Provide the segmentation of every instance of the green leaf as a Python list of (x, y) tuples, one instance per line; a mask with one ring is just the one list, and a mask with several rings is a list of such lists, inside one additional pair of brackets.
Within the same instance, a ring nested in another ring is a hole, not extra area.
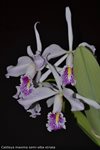
[(92, 99), (94, 99), (98, 102), (100, 102), (100, 69), (99, 65), (96, 60), (95, 58), (90, 51), (86, 48), (81, 46), (77, 48), (74, 54), (74, 75), (77, 82), (76, 83), (76, 87), (80, 94), (83, 94), (81, 95), (86, 96)]
[[(94, 100), (100, 103), (100, 69), (99, 65), (96, 60), (92, 53), (86, 48), (82, 46), (81, 46), (77, 48), (74, 54), (74, 74), (76, 82), (76, 84), (75, 86), (79, 94), (83, 96)], [(100, 110), (97, 110), (91, 107), (90, 108), (90, 109), (86, 111), (85, 112), (88, 120), (94, 132), (95, 133), (100, 136)]]
[(92, 128), (90, 124), (85, 115), (81, 112), (73, 112), (74, 115), (77, 120), (78, 123), (81, 128), (91, 139), (92, 140), (99, 146), (100, 146), (100, 139), (97, 138), (93, 133)]

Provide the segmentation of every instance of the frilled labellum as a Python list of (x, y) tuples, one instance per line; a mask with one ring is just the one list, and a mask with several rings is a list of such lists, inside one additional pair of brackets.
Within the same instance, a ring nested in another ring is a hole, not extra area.
[(61, 129), (66, 129), (65, 123), (66, 121), (64, 116), (63, 118), (63, 114), (61, 112), (59, 113), (51, 113), (51, 111), (48, 115), (48, 123), (46, 124), (48, 132), (49, 131), (50, 132), (54, 130), (55, 131)]
[(65, 65), (64, 70), (62, 74), (62, 82), (64, 86), (69, 85), (69, 84), (74, 85), (75, 83), (73, 69), (73, 55), (74, 54), (70, 53), (67, 58), (66, 61), (66, 67)]
[(23, 95), (24, 93), (24, 96), (26, 96), (30, 94), (31, 93), (32, 93), (33, 88), (32, 79), (28, 76), (24, 75), (26, 76), (22, 76), (21, 79), (20, 90)]
[(73, 68), (69, 66), (67, 67), (66, 67), (62, 75), (62, 79), (63, 85), (66, 85), (64, 86), (71, 84), (73, 85), (74, 83), (74, 79)]

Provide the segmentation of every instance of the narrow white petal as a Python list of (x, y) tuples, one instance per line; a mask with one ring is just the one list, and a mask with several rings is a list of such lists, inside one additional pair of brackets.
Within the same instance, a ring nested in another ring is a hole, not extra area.
[(63, 91), (64, 97), (68, 100), (71, 105), (71, 111), (77, 111), (84, 110), (84, 104), (83, 103), (79, 101), (79, 99), (73, 97), (74, 91), (70, 90), (72, 89), (64, 88)]
[(81, 42), (83, 43), (79, 44), (79, 48), (81, 46), (88, 47), (93, 53), (94, 55), (96, 50), (96, 49), (94, 45), (91, 45), (85, 42)]
[(68, 54), (67, 54), (63, 56), (53, 65), (58, 66), (67, 58)]
[(65, 13), (66, 19), (68, 26), (68, 34), (69, 46), (69, 50), (72, 50), (73, 40), (73, 34), (72, 29), (71, 16), (71, 12), (69, 7), (66, 7)]
[(52, 73), (55, 79), (57, 84), (60, 91), (62, 91), (61, 87), (62, 83), (61, 79), (58, 73), (54, 67), (54, 66), (51, 65), (51, 64), (47, 62), (48, 65), (50, 70), (51, 70)]
[(58, 71), (60, 75), (60, 71), (61, 72), (63, 68), (61, 67), (55, 67), (57, 71), (57, 73)]
[(37, 84), (40, 80), (41, 76), (41, 71), (39, 70), (36, 76), (36, 82)]
[(31, 57), (32, 57), (33, 59), (34, 55), (32, 51), (30, 46), (27, 46), (27, 54)]
[[(43, 74), (42, 75), (40, 79), (40, 82), (42, 82), (50, 75), (51, 71), (52, 70), (48, 70)], [(57, 72), (59, 72), (59, 74), (62, 70), (62, 68), (60, 67), (56, 67)], [(49, 69), (48, 65), (47, 68)]]
[(40, 38), (40, 36), (36, 27), (39, 22), (36, 22), (34, 26), (35, 33), (36, 37), (37, 49), (38, 52), (41, 52), (42, 50), (42, 46)]
[(89, 105), (97, 109), (100, 109), (100, 105), (95, 101), (91, 99), (84, 97), (78, 94), (76, 94), (76, 98), (80, 99)]
[[(58, 66), (67, 58), (68, 54), (67, 54), (63, 56), (53, 65), (56, 66), (56, 68), (59, 73), (62, 69), (63, 68), (57, 67), (57, 65)], [(52, 70), (48, 70), (43, 74), (42, 75), (40, 79), (40, 82), (42, 82), (50, 75), (51, 71)], [(49, 66), (48, 65), (45, 67), (49, 69)]]
[(69, 54), (68, 55), (68, 56), (66, 60), (66, 66), (73, 67), (73, 54), (71, 53)]
[(55, 96), (53, 108), (53, 113), (61, 112), (62, 108), (62, 105), (63, 99), (61, 94), (58, 94)]
[(51, 72), (51, 70), (47, 70), (44, 74), (43, 73), (40, 79), (40, 82), (42, 82), (48, 77)]
[(54, 91), (49, 88), (44, 87), (40, 87), (35, 89), (34, 89), (33, 93), (23, 100), (21, 99), (17, 101), (24, 107), (28, 107), (32, 105), (34, 103), (38, 101), (42, 100), (46, 98), (48, 98), (58, 93)]
[[(68, 54), (66, 54), (60, 58), (54, 65), (56, 68), (67, 58)], [(49, 69), (48, 65), (45, 67)], [(60, 67), (59, 66), (59, 68), (60, 68)]]
[(46, 101), (48, 107), (51, 107), (53, 105), (54, 101), (54, 96), (50, 98)]
[(52, 57), (53, 58), (66, 54), (67, 51), (63, 49), (58, 45), (54, 44), (53, 44), (49, 46), (44, 50), (44, 51), (42, 55), (45, 59), (48, 55), (48, 59), (49, 61)]

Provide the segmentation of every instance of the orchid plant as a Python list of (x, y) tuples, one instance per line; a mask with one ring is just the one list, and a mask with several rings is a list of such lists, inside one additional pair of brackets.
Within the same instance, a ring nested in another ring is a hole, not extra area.
[[(62, 129), (66, 129), (66, 119), (63, 114), (62, 111), (63, 103), (63, 99), (68, 100), (71, 106), (71, 111), (74, 112), (85, 110), (85, 106), (84, 103), (85, 103), (92, 107), (96, 109), (100, 109), (100, 107), (99, 103), (94, 100), (95, 99), (88, 98), (84, 96), (79, 93), (77, 93), (70, 88), (66, 87), (69, 85), (74, 86), (74, 88), (77, 83), (77, 80), (75, 79), (74, 70), (74, 54), (76, 50), (73, 50), (73, 35), (71, 17), (71, 13), (69, 7), (66, 7), (65, 12), (66, 21), (68, 26), (68, 36), (69, 50), (65, 50), (60, 47), (59, 45), (55, 44), (53, 44), (44, 49), (43, 53), (42, 50), (42, 46), (39, 33), (38, 34), (37, 26), (38, 22), (35, 23), (34, 28), (35, 33), (36, 37), (37, 49), (35, 55), (32, 51), (30, 46), (27, 47), (27, 52), (28, 56), (23, 56), (18, 59), (18, 62), (16, 66), (8, 66), (7, 68), (7, 72), (6, 77), (9, 78), (10, 76), (15, 77), (20, 77), (20, 85), (16, 86), (17, 92), (13, 97), (17, 99), (18, 103), (22, 105), (26, 110), (26, 111), (31, 113), (30, 117), (34, 118), (38, 115), (40, 115), (41, 108), (39, 102), (41, 100), (45, 100), (47, 104), (47, 107), (51, 107), (53, 104), (53, 108), (52, 112), (49, 112), (47, 116), (48, 120), (46, 124), (47, 130), (50, 131)], [(90, 49), (94, 55), (95, 53), (95, 47), (85, 42), (84, 42), (78, 45), (78, 47), (87, 47), (89, 51)], [(52, 65), (48, 60), (56, 58), (59, 57), (59, 59), (53, 64)], [(55, 81), (51, 83), (49, 78), (48, 78), (50, 73), (52, 73), (53, 77), (52, 81)], [(63, 63), (61, 62), (65, 62), (65, 65), (59, 66)], [(46, 67), (47, 71), (44, 71)]]

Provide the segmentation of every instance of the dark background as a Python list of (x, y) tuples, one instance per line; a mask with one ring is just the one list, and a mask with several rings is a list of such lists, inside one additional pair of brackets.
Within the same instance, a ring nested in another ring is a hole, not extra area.
[(16, 100), (11, 97), (16, 93), (15, 86), (19, 84), (19, 78), (14, 78), (6, 79), (4, 75), (5, 75), (6, 71), (6, 67), (10, 65), (16, 65), (18, 57), (25, 55), (27, 55), (26, 50), (27, 45), (31, 45), (33, 51), (37, 50), (36, 49), (36, 44), (34, 30), (34, 24), (36, 21), (40, 21), (38, 28), (41, 38), (42, 44), (44, 49), (49, 45), (53, 43), (59, 44), (63, 49), (68, 49), (68, 45), (67, 26), (65, 18), (65, 7), (68, 6), (70, 7), (72, 14), (73, 31), (74, 35), (74, 41), (73, 48), (75, 49), (78, 44), (85, 41), (96, 46), (97, 49), (96, 54), (98, 62), (100, 58), (99, 52), (100, 46), (100, 29), (99, 31), (100, 23), (100, 15), (99, 2), (96, 0), (91, 1), (79, 0), (70, 0), (62, 1), (64, 0), (52, 1), (37, 1), (36, 0), (23, 2), (19, 1), (6, 1), (0, 2), (0, 57), (0, 77), (1, 81), (0, 100), (2, 103), (1, 107), (1, 111), (2, 117), (0, 118), (1, 130), (2, 131), (0, 143), (2, 145), (25, 145), (40, 146), (38, 145), (47, 146), (54, 146), (58, 149), (62, 149), (81, 148), (86, 148), (99, 149), (82, 131), (78, 126), (74, 117), (70, 110), (66, 110), (67, 113), (65, 114), (67, 122), (66, 124), (67, 130), (63, 130), (55, 132), (49, 133), (45, 126), (47, 119), (47, 113), (53, 109), (46, 109), (45, 102), (40, 102), (42, 109), (42, 115), (34, 119), (30, 118), (28, 112), (27, 114), (23, 107), (18, 104)]

